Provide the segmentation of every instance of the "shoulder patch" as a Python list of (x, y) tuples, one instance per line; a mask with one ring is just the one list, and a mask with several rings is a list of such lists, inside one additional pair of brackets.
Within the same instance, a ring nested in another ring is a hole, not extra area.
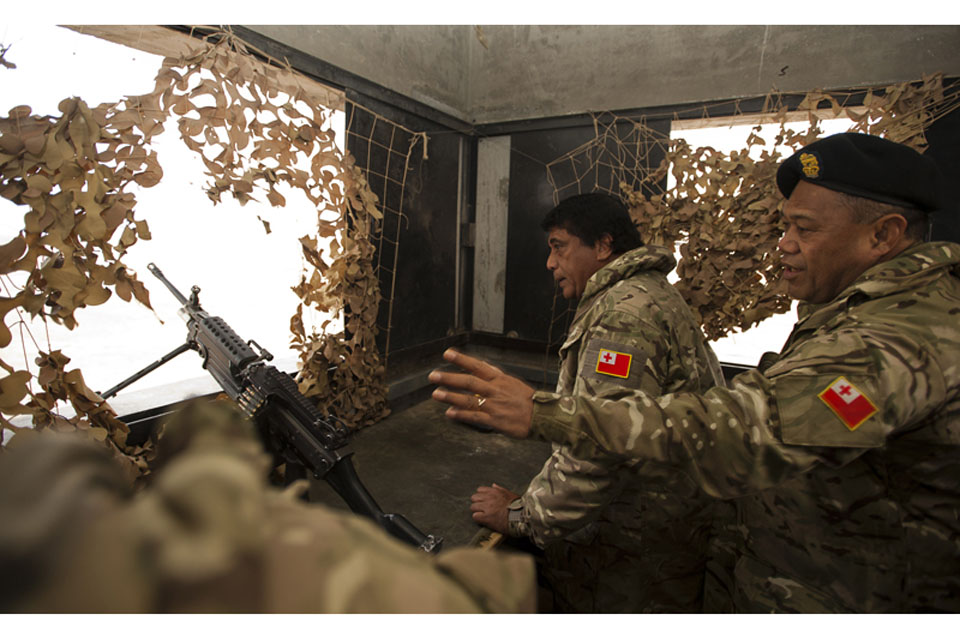
[(864, 422), (876, 413), (878, 409), (869, 399), (844, 377), (840, 376), (829, 386), (818, 394), (819, 398), (836, 414), (849, 430), (854, 431)]
[(579, 375), (584, 378), (620, 385), (630, 388), (640, 388), (640, 382), (644, 373), (647, 357), (643, 350), (629, 345), (602, 339), (593, 339), (588, 342), (580, 355)]

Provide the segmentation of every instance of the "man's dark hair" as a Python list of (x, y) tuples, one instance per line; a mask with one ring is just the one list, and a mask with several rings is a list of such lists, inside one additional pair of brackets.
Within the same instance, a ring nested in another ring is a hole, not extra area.
[(546, 215), (541, 224), (541, 228), (545, 231), (562, 228), (585, 244), (592, 246), (596, 244), (604, 234), (609, 234), (612, 240), (611, 247), (614, 254), (620, 254), (643, 245), (638, 229), (631, 219), (627, 208), (619, 198), (600, 193), (590, 193), (570, 197), (563, 200)]

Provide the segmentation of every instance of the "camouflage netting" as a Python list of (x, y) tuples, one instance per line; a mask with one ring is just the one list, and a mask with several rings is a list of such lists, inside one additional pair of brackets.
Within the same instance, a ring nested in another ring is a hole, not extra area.
[[(640, 122), (622, 118), (596, 117), (596, 138), (549, 164), (548, 173), (558, 199), (561, 192), (600, 190), (620, 195), (627, 203), (646, 243), (679, 247), (677, 288), (700, 317), (705, 334), (713, 341), (735, 330), (746, 330), (767, 317), (789, 310), (791, 304), (779, 281), (780, 266), (776, 250), (781, 232), (779, 217), (782, 200), (773, 180), (779, 163), (789, 154), (823, 134), (819, 126), (825, 109), (834, 117), (847, 117), (855, 122), (849, 130), (879, 135), (923, 151), (926, 146), (925, 132), (932, 122), (958, 106), (958, 93), (945, 97), (941, 73), (913, 83), (904, 83), (883, 89), (843, 93), (812, 91), (792, 111), (783, 105), (787, 95), (768, 95), (763, 113), (751, 115), (758, 121), (780, 123), (775, 140), (762, 139), (757, 126), (744, 142), (744, 148), (727, 153), (708, 147), (692, 148), (682, 138), (672, 139)], [(810, 128), (797, 134), (789, 125), (800, 114), (805, 116)], [(578, 178), (566, 184), (558, 178), (572, 169)], [(659, 150), (663, 157), (659, 164), (651, 165), (651, 149)], [(667, 190), (663, 186), (670, 171), (676, 184)]]
[[(310, 267), (294, 290), (302, 300), (291, 320), (292, 342), (300, 351), (299, 387), (325, 413), (333, 413), (352, 427), (372, 423), (388, 412), (382, 366), (375, 342), (380, 289), (374, 266), (373, 236), (382, 217), (377, 198), (352, 156), (336, 147), (329, 124), (332, 109), (305, 98), (293, 71), (261, 62), (231, 33), (219, 32), (205, 38), (201, 47), (179, 58), (165, 57), (151, 93), (93, 107), (76, 97), (61, 101), (59, 116), (36, 115), (25, 105), (0, 118), (0, 195), (27, 209), (22, 232), (0, 250), (0, 273), (8, 287), (8, 297), (0, 297), (0, 346), (8, 346), (18, 331), (21, 341), (31, 338), (23, 314), (74, 328), (77, 309), (106, 302), (112, 295), (150, 307), (149, 291), (122, 259), (137, 241), (151, 239), (147, 222), (136, 218), (137, 199), (125, 189), (133, 182), (147, 188), (157, 184), (164, 174), (150, 142), (173, 116), (183, 142), (203, 158), (209, 179), (205, 191), (215, 203), (226, 192), (242, 203), (262, 197), (275, 207), (284, 207), (285, 199), (275, 188), (281, 182), (303, 193), (317, 208), (317, 233), (300, 238), (300, 248)], [(128, 429), (106, 402), (84, 384), (81, 370), (65, 368), (71, 359), (54, 349), (38, 358), (36, 371), (0, 360), (0, 430), (29, 431), (11, 424), (14, 416), (31, 416), (33, 427), (83, 431), (107, 444), (137, 472), (146, 471), (150, 448), (127, 446)], [(306, 331), (301, 314), (307, 306), (335, 317), (344, 312), (345, 332)], [(18, 271), (26, 280), (22, 287), (13, 286), (9, 276)], [(67, 418), (59, 403), (67, 403), (77, 415)], [(302, 158), (309, 160), (309, 170), (297, 168)], [(268, 234), (270, 222), (260, 218)]]

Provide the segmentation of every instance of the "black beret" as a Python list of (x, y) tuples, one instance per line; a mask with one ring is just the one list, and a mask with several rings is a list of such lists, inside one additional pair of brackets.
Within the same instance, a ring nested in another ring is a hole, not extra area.
[(872, 135), (848, 132), (832, 135), (809, 144), (781, 163), (777, 173), (777, 185), (783, 196), (789, 198), (798, 182), (802, 179), (829, 189), (886, 203), (916, 208), (928, 212), (942, 207), (942, 176), (935, 162), (907, 146)]

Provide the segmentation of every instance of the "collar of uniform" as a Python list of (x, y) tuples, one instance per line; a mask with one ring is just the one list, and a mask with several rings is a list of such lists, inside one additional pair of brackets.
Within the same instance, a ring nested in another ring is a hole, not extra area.
[[(623, 254), (601, 268), (589, 278), (584, 291), (578, 303), (573, 322), (576, 323), (581, 316), (593, 305), (597, 296), (601, 294), (619, 281), (629, 278), (639, 272), (652, 270), (667, 274), (676, 266), (676, 260), (668, 249), (658, 246), (641, 246)], [(573, 335), (571, 334), (566, 341), (569, 342)]]
[(667, 274), (676, 266), (676, 260), (668, 249), (658, 246), (640, 246), (621, 255), (594, 273), (588, 281), (578, 306), (589, 306), (591, 298), (619, 281), (630, 277), (636, 273), (642, 271), (654, 270)]
[(945, 242), (930, 242), (914, 245), (892, 259), (873, 266), (862, 274), (832, 301), (821, 304), (798, 303), (798, 326), (810, 322), (816, 326), (834, 316), (840, 311), (865, 299), (878, 298), (916, 287), (921, 282), (939, 277), (943, 269), (952, 269), (960, 273), (960, 244)]

